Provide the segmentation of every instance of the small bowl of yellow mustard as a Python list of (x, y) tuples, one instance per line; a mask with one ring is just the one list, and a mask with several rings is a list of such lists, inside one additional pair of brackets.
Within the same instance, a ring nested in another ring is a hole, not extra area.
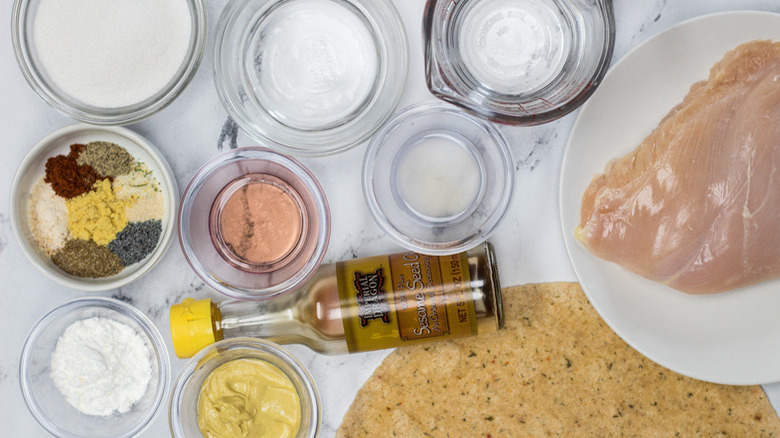
[(196, 354), (181, 371), (174, 386), (169, 407), (169, 423), (172, 436), (178, 438), (201, 436), (208, 438), (311, 438), (318, 436), (321, 425), (321, 406), (317, 388), (310, 374), (298, 360), (283, 348), (271, 342), (253, 338), (234, 338), (215, 343)]

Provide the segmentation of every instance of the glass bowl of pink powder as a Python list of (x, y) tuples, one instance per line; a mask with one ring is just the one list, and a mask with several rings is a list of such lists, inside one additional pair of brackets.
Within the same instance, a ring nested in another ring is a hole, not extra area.
[(297, 160), (264, 148), (239, 148), (220, 154), (203, 165), (196, 173), (183, 193), (179, 211), (178, 234), (185, 258), (196, 273), (208, 286), (229, 297), (245, 300), (266, 300), (284, 294), (309, 279), (320, 265), (328, 245), (330, 234), (330, 211), (324, 192), (313, 174)]
[(124, 302), (104, 297), (82, 297), (59, 305), (42, 317), (32, 328), (23, 347), (20, 362), (20, 380), (23, 397), (32, 414), (44, 429), (55, 436), (66, 438), (124, 438), (137, 435), (147, 428), (157, 416), (166, 398), (170, 381), (170, 366), (168, 353), (164, 341), (156, 327), (141, 311)]
[(70, 0), (15, 0), (12, 15), (12, 38), (17, 61), (25, 78), (38, 95), (51, 106), (74, 119), (97, 125), (122, 125), (132, 123), (149, 116), (170, 104), (184, 89), (196, 73), (206, 45), (206, 10), (204, 0)]

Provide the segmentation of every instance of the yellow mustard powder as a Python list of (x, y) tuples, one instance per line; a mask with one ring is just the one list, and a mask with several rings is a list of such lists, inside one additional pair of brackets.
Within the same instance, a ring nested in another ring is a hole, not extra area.
[(135, 199), (119, 200), (112, 189), (110, 180), (104, 179), (95, 183), (92, 191), (66, 201), (68, 213), (68, 229), (75, 239), (92, 240), (99, 245), (106, 245), (115, 239), (116, 235), (127, 226), (126, 209), (134, 203)]
[(199, 394), (197, 412), (198, 425), (204, 437), (209, 438), (291, 438), (296, 435), (301, 424), (301, 414), (300, 399), (294, 384), (286, 374), (276, 366), (263, 360), (255, 359), (236, 359), (221, 365), (211, 372), (203, 383)]

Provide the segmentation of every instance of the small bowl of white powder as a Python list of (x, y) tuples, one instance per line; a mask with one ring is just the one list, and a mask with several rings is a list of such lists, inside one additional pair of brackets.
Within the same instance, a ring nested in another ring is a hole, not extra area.
[(66, 115), (88, 123), (102, 125), (120, 125), (135, 122), (162, 109), (177, 97), (193, 77), (200, 63), (206, 42), (206, 16), (204, 0), (15, 0), (12, 19), (12, 35), (17, 61), (27, 81), (43, 100)]
[(64, 303), (47, 313), (32, 329), (23, 348), (20, 363), (20, 380), (24, 399), (34, 417), (48, 431), (57, 437), (123, 438), (137, 435), (155, 419), (167, 394), (170, 378), (169, 356), (160, 333), (149, 319), (133, 306), (117, 300), (99, 297), (84, 297)]

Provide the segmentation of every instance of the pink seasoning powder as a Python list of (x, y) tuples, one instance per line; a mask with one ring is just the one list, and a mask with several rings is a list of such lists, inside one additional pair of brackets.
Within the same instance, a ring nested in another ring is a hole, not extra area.
[(225, 203), (220, 214), (219, 225), (223, 240), (237, 258), (251, 265), (259, 265), (270, 264), (285, 257), (294, 249), (300, 238), (302, 230), (302, 215), (299, 206), (290, 194), (273, 184), (262, 181), (251, 181), (235, 191)]

